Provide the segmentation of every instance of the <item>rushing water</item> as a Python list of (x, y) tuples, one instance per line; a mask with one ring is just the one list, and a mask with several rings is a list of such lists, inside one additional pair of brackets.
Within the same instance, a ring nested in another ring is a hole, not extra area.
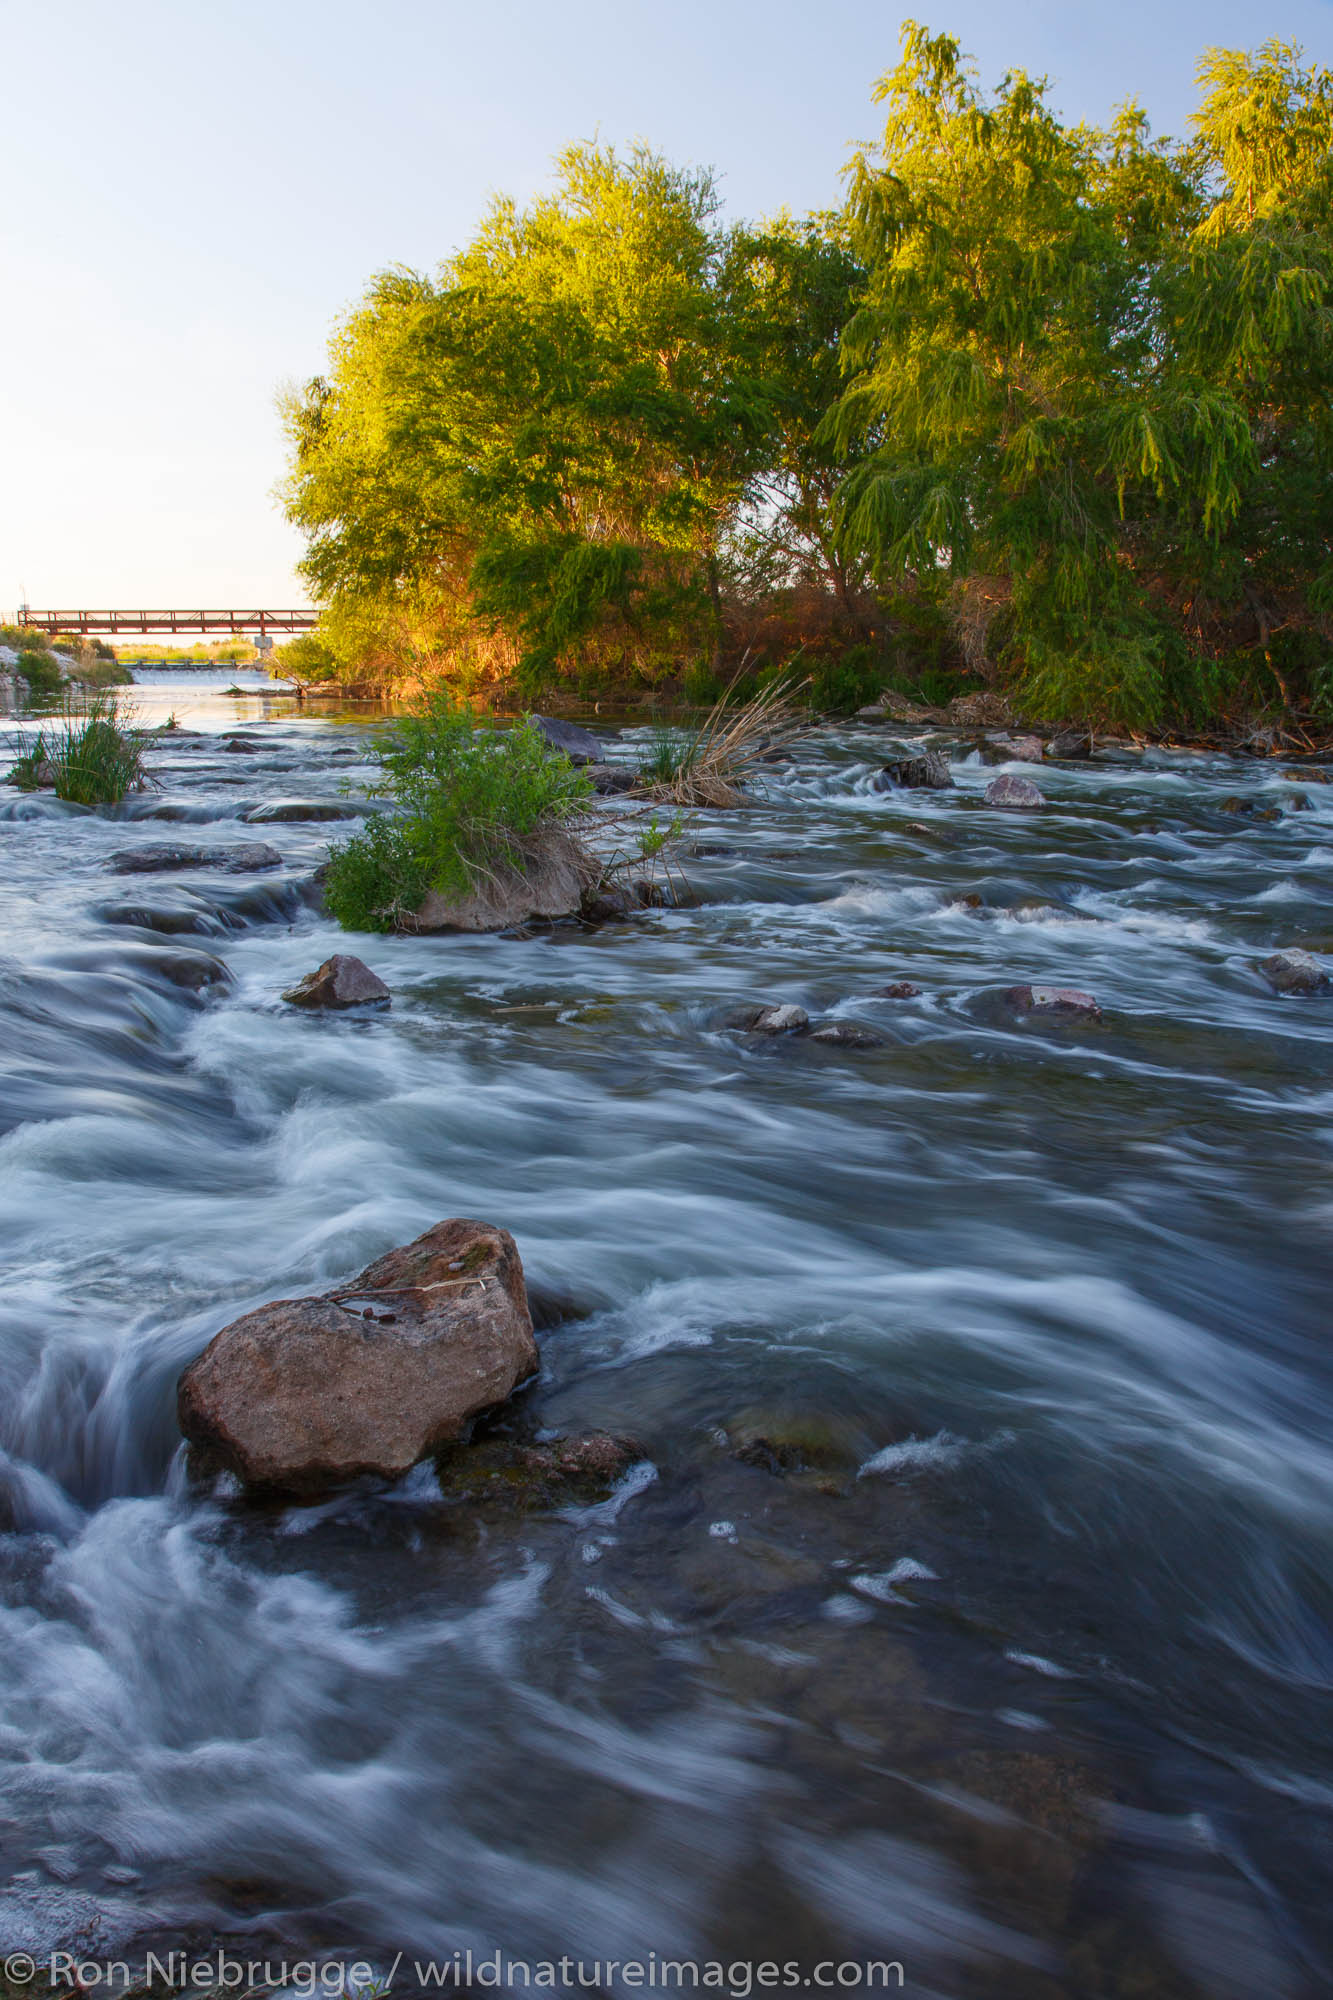
[[(237, 825), (252, 803), (356, 791), (371, 721), (319, 720), (194, 677), (139, 690), (145, 710), (211, 733), (154, 752), (159, 789), (105, 815), (13, 795), (0, 809), (3, 879), (0, 1377), (0, 1945), (214, 1935), (409, 1959), (498, 1949), (523, 1959), (902, 1960), (910, 1993), (967, 1996), (1307, 1995), (1333, 1972), (1333, 1363), (1328, 1342), (1333, 999), (1276, 998), (1254, 966), (1281, 945), (1333, 952), (1327, 865), (1333, 786), (1274, 824), (1219, 813), (1230, 792), (1281, 804), (1295, 788), (1271, 767), (1161, 752), (1044, 770), (1045, 813), (985, 810), (986, 769), (958, 743), (952, 793), (875, 793), (883, 732), (821, 730), (746, 811), (699, 817), (683, 865), (696, 900), (622, 923), (517, 936), (344, 940), (313, 907), (326, 824)], [(319, 1288), (455, 1213), (503, 1223), (518, 1239), (543, 1334), (543, 1378), (521, 1401), (530, 1425), (632, 1433), (645, 1457), (608, 1504), (541, 1517), (445, 1505), (430, 1473), (311, 1508), (255, 1509), (189, 1484), (174, 1424), (174, 1380), (217, 1328), (262, 1300)], [(112, 875), (105, 857), (139, 840), (263, 838), (288, 864), (273, 875)], [(393, 987), (388, 1015), (314, 1018), (282, 1006), (280, 989), (349, 941)], [(879, 1049), (745, 1038), (719, 1022), (747, 999), (789, 1001), (875, 1029)], [(1105, 1012), (1092, 1027), (1014, 1017), (999, 995), (1019, 980), (1090, 988)], [(264, 748), (229, 753), (217, 733), (244, 722)]]

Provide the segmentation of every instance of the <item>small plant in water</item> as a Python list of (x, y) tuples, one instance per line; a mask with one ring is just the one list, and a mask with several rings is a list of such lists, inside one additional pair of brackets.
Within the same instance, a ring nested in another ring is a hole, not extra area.
[(25, 790), (49, 785), (61, 800), (87, 806), (115, 804), (147, 783), (141, 755), (141, 737), (112, 695), (98, 693), (68, 697), (16, 762), (11, 780)]

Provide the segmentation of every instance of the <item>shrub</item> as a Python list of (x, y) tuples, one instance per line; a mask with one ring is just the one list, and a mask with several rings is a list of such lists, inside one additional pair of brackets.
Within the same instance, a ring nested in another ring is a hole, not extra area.
[(11, 624), (0, 623), (0, 644), (18, 652), (32, 651), (45, 652), (50, 650), (48, 637), (36, 628)]
[(84, 655), (76, 662), (71, 675), (82, 687), (96, 689), (133, 685), (133, 676), (129, 668), (121, 665), (113, 656), (109, 659), (94, 655)]
[[(146, 783), (139, 731), (128, 726), (113, 697), (97, 693), (90, 696), (66, 699), (54, 723), (40, 732), (32, 748), (19, 762), (18, 770), (28, 772), (27, 785), (39, 784), (43, 765), (48, 768), (58, 798), (88, 807), (116, 803)], [(16, 782), (22, 785), (26, 780), (16, 772)]]
[(63, 684), (60, 666), (49, 652), (27, 649), (19, 653), (16, 670), (32, 695), (44, 695), (59, 694)]
[(550, 746), (529, 720), (505, 730), (479, 723), (471, 709), (439, 690), (402, 721), (392, 737), (373, 753), (385, 777), (380, 790), (391, 796), (399, 810), (380, 814), (331, 852), (325, 886), (326, 906), (345, 928), (385, 931), (406, 927), (428, 891), (464, 896), (487, 874), (503, 868), (522, 869), (527, 845), (541, 830), (579, 811), (591, 790), (588, 779)]

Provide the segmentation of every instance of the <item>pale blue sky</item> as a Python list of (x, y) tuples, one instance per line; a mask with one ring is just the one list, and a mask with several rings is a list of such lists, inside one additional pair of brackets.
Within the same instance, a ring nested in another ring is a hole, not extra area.
[[(300, 549), (271, 496), (284, 464), (273, 399), (280, 383), (319, 371), (329, 327), (376, 269), (396, 261), (429, 268), (464, 238), (493, 190), (526, 196), (543, 184), (552, 154), (573, 138), (646, 139), (677, 160), (716, 166), (734, 215), (831, 205), (849, 143), (875, 132), (870, 85), (896, 57), (900, 11), (859, 0), (566, 0), (490, 0), (1, 0), (6, 89), (0, 158), (0, 612), (33, 605), (300, 602), (293, 566)], [(1333, 7), (1328, 0), (1120, 0), (1120, 4), (920, 0), (920, 18), (958, 34), (990, 84), (1010, 65), (1048, 73), (1066, 115), (1100, 120), (1115, 102), (1136, 93), (1159, 130), (1181, 130), (1193, 101), (1193, 64), (1204, 45), (1250, 46), (1277, 34), (1333, 65)]]

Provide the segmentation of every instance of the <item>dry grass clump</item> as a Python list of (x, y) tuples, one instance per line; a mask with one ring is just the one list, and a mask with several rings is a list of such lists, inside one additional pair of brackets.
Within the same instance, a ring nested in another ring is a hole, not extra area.
[(809, 682), (782, 681), (765, 688), (738, 707), (728, 707), (729, 688), (692, 735), (664, 732), (644, 765), (633, 795), (681, 807), (720, 808), (742, 805), (761, 766), (815, 728), (815, 719), (797, 697)]

